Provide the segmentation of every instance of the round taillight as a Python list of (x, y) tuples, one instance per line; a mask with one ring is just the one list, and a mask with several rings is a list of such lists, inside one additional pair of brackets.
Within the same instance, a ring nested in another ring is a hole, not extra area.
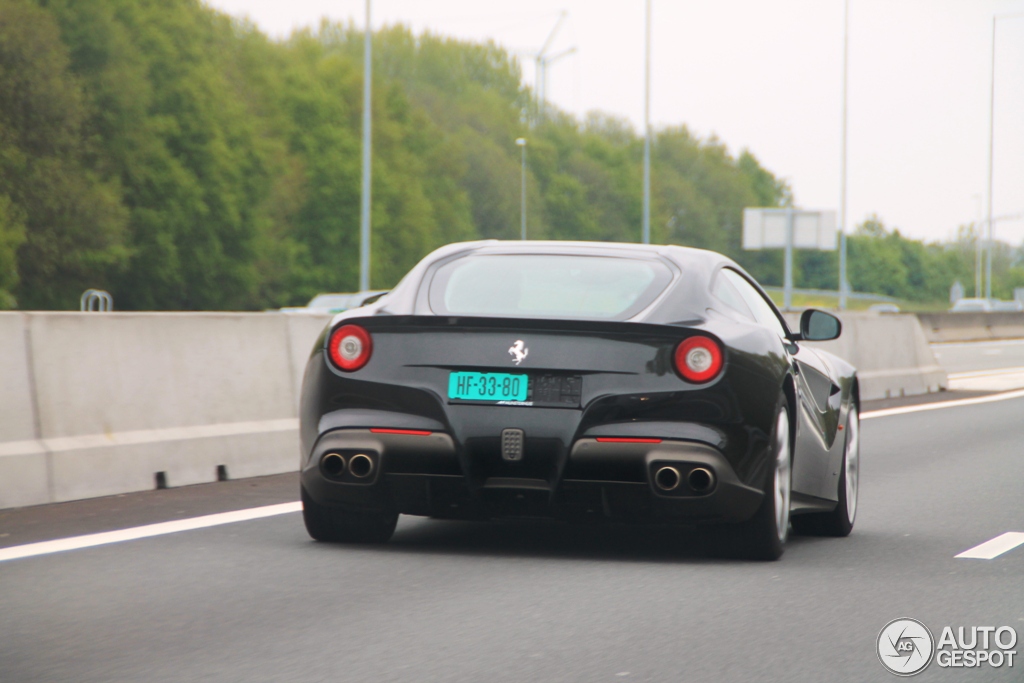
[(363, 328), (357, 325), (342, 325), (331, 334), (328, 346), (329, 355), (335, 366), (344, 371), (355, 371), (366, 365), (372, 353), (372, 339), (369, 333)]
[(708, 382), (718, 376), (723, 366), (723, 357), (721, 348), (715, 340), (705, 336), (692, 336), (680, 342), (675, 351), (674, 358), (676, 369), (687, 381), (698, 383)]

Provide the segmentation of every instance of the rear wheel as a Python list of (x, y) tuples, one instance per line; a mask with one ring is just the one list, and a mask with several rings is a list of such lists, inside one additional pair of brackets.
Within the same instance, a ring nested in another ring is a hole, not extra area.
[(383, 543), (389, 540), (396, 528), (398, 513), (355, 513), (321, 505), (312, 500), (306, 490), (302, 487), (301, 496), (303, 504), (303, 519), (309, 535), (315, 540), (325, 542), (374, 543)]
[(723, 549), (727, 555), (758, 560), (776, 560), (782, 555), (789, 530), (791, 490), (791, 435), (788, 406), (783, 396), (778, 407), (771, 437), (769, 456), (770, 470), (767, 474), (762, 503), (752, 518), (743, 523), (718, 527), (719, 542), (724, 541)]
[(802, 534), (844, 537), (851, 533), (856, 518), (859, 483), (859, 417), (857, 407), (853, 404), (848, 411), (842, 470), (838, 484), (838, 503), (833, 511), (826, 513), (815, 513), (793, 517), (793, 529)]

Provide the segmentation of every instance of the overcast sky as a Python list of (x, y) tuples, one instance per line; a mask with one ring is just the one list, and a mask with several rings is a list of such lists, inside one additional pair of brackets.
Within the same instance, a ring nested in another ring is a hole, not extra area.
[[(951, 239), (958, 225), (975, 220), (987, 197), (991, 35), (993, 15), (1024, 14), (1024, 0), (850, 0), (848, 223), (851, 227), (873, 213), (910, 236), (934, 240)], [(700, 136), (717, 135), (733, 153), (748, 147), (769, 170), (791, 183), (799, 207), (836, 209), (839, 203), (843, 0), (653, 0), (652, 79), (652, 122), (656, 127), (685, 124)], [(575, 47), (577, 51), (549, 68), (549, 100), (580, 116), (593, 109), (628, 118), (639, 131), (643, 121), (644, 1), (635, 0), (373, 0), (373, 26), (401, 22), (414, 28), (474, 40), (492, 39), (522, 57), (526, 82), (534, 83), (533, 53), (543, 44), (563, 9), (569, 14), (549, 54)], [(996, 67), (994, 215), (1024, 213), (1024, 16), (998, 20)], [(293, 29), (317, 24), (321, 17), (364, 24), (364, 0), (206, 0), (210, 5), (234, 15), (246, 15), (272, 37), (286, 37)], [(997, 222), (996, 236), (1018, 244), (1024, 240), (1024, 219)]]

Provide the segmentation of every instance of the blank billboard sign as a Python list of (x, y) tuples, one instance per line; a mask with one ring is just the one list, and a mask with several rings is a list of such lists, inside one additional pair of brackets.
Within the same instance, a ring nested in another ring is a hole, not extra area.
[(743, 229), (743, 249), (750, 250), (786, 248), (786, 236), (791, 213), (793, 222), (793, 247), (800, 249), (835, 250), (837, 241), (836, 216), (835, 211), (812, 211), (795, 209), (763, 208), (745, 208), (744, 212)]

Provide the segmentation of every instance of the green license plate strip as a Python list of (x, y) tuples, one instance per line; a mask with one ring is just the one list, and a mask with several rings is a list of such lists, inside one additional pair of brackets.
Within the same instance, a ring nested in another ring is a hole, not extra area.
[(523, 374), (466, 372), (451, 372), (449, 380), (448, 399), (479, 401), (525, 401), (528, 394), (528, 376)]

